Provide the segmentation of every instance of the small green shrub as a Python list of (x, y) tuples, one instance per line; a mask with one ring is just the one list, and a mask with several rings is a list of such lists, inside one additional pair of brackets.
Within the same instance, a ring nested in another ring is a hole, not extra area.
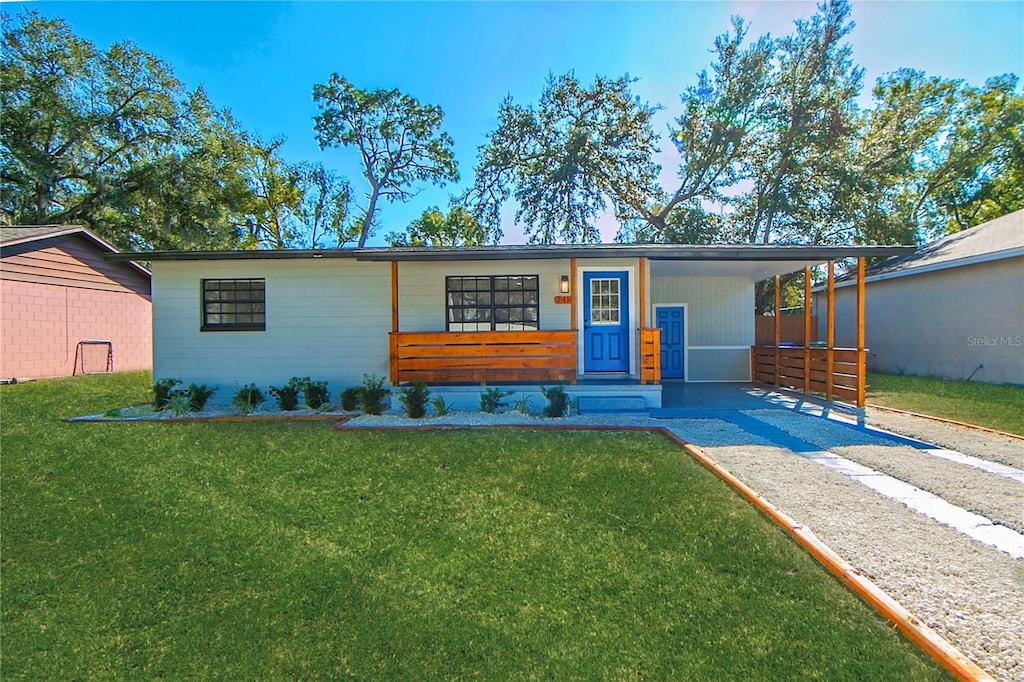
[(514, 403), (513, 409), (518, 412), (528, 415), (532, 407), (532, 401), (525, 393)]
[(419, 381), (399, 390), (399, 399), (404, 408), (406, 415), (411, 418), (417, 419), (425, 416), (429, 395), (429, 390), (424, 382)]
[(567, 410), (569, 398), (562, 386), (558, 385), (549, 388), (541, 387), (541, 391), (548, 403), (543, 410), (544, 416), (551, 418), (559, 418), (564, 417)]
[(167, 402), (167, 407), (171, 410), (175, 417), (180, 417), (191, 411), (192, 411), (190, 398), (186, 391), (177, 391), (172, 394)]
[(503, 398), (513, 395), (513, 392), (503, 392), (496, 387), (492, 387), (485, 390), (480, 396), (480, 412), (493, 413), (507, 406)]
[(380, 415), (383, 410), (386, 397), (391, 394), (391, 389), (384, 387), (385, 379), (374, 375), (363, 375), (364, 378), (362, 387), (360, 389), (360, 400), (364, 414), (373, 415)]
[(196, 384), (192, 383), (182, 393), (188, 397), (190, 411), (199, 412), (203, 410), (210, 397), (215, 393), (216, 389), (209, 387), (204, 384)]
[(347, 411), (355, 411), (359, 409), (361, 394), (361, 387), (350, 387), (341, 392), (340, 398), (340, 402), (342, 410)]
[(298, 405), (300, 387), (294, 384), (293, 381), (290, 381), (282, 387), (277, 387), (271, 386), (268, 391), (275, 399), (279, 409), (285, 411), (290, 411), (295, 410)]
[(438, 416), (442, 417), (450, 413), (451, 409), (442, 396), (437, 396), (430, 401), (431, 405)]
[(304, 401), (307, 407), (314, 410), (318, 410), (328, 405), (330, 397), (326, 381), (310, 381), (306, 379), (303, 388)]
[(266, 400), (261, 391), (253, 384), (246, 385), (234, 394), (232, 401), (233, 405), (244, 414), (251, 414), (260, 405)]
[(163, 378), (156, 381), (153, 386), (153, 401), (152, 403), (154, 410), (160, 411), (166, 408), (171, 397), (172, 390), (181, 383), (180, 380), (167, 378)]

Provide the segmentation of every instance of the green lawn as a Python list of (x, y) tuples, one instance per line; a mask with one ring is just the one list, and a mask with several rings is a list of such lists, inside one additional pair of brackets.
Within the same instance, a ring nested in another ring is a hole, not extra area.
[(944, 673), (827, 573), (791, 540), (670, 442), (654, 434), (491, 430), (458, 432), (333, 432), (325, 422), (64, 424), (58, 419), (146, 401), (148, 376), (138, 374), (2, 387), (2, 614), (3, 679), (213, 678), (232, 679), (332, 678), (375, 679), (473, 678), (636, 679), (944, 679)]
[(867, 399), (869, 403), (978, 425), (1024, 436), (1024, 387), (948, 380), (938, 378), (869, 373), (867, 379)]

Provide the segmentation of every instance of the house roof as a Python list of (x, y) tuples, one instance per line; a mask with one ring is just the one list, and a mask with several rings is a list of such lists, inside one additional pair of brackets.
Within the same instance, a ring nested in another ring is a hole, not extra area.
[[(865, 283), (920, 274), (1005, 259), (1024, 256), (1024, 210), (1019, 210), (978, 226), (949, 235), (922, 247), (910, 255), (892, 257), (865, 270)], [(849, 275), (836, 280), (836, 287), (853, 285)], [(823, 290), (819, 285), (814, 291)]]
[[(350, 258), (362, 261), (457, 261), (643, 257), (655, 262), (663, 262), (662, 268), (688, 268), (688, 274), (736, 274), (764, 278), (797, 270), (827, 261), (855, 257), (883, 257), (913, 253), (914, 247), (902, 246), (818, 246), (796, 245), (691, 245), (590, 244), (586, 245), (506, 245), (450, 248), (418, 247), (310, 250), (247, 250), (204, 252), (196, 251), (176, 251), (125, 253), (107, 256), (112, 259), (137, 259), (154, 261), (334, 258)], [(720, 272), (721, 267), (728, 267), (729, 273)]]
[[(53, 238), (70, 235), (80, 235), (98, 246), (107, 256), (120, 253), (113, 245), (99, 237), (84, 227), (73, 225), (41, 225), (37, 226), (0, 226), (0, 247), (10, 247)], [(133, 258), (118, 259), (119, 260), (127, 260), (136, 269), (147, 276), (151, 276), (150, 271), (136, 262)]]

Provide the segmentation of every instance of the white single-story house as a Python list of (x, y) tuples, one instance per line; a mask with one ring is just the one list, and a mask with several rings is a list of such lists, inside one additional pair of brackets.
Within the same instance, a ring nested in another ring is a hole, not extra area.
[(361, 383), (365, 374), (384, 377), (394, 386), (421, 380), (432, 386), (470, 386), (474, 402), (481, 384), (522, 387), (564, 384), (574, 393), (628, 390), (642, 396), (648, 406), (660, 405), (661, 380), (700, 382), (751, 381), (755, 282), (836, 259), (905, 254), (908, 247), (572, 245), (203, 252), (152, 252), (111, 256), (150, 261), (153, 278), (153, 377), (216, 385), (215, 401), (225, 403), (238, 388), (252, 382), (264, 389), (298, 375), (328, 381), (332, 393)]
[[(1024, 384), (1024, 209), (930, 243), (910, 255), (890, 258), (865, 270), (866, 307), (865, 330), (868, 349), (867, 368), (874, 371), (997, 383)], [(837, 280), (835, 298), (837, 344), (850, 344), (856, 333), (850, 314), (855, 303), (855, 281)], [(816, 306), (825, 306), (826, 291), (819, 287), (814, 294)]]

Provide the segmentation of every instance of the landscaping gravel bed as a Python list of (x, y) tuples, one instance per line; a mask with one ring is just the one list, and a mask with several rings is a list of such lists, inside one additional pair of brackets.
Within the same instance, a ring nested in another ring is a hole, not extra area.
[(708, 454), (796, 521), (803, 524), (922, 620), (1000, 680), (1024, 680), (1024, 563), (912, 511), (844, 476), (781, 448), (758, 446), (704, 446)]
[(1024, 485), (1016, 481), (951, 461), (930, 456), (910, 446), (887, 446), (863, 445), (830, 448), (831, 452), (894, 477), (939, 496), (951, 503), (1014, 529), (1018, 532), (1024, 532)]
[(1018, 468), (1024, 470), (1024, 441), (917, 417), (869, 408), (866, 409), (867, 424), (930, 443), (968, 455)]
[(393, 413), (377, 416), (360, 416), (344, 423), (344, 428), (373, 428), (487, 426), (507, 426), (511, 425), (534, 426), (633, 426), (649, 428), (668, 428), (685, 441), (705, 445), (769, 444), (760, 438), (752, 435), (730, 422), (720, 419), (652, 419), (645, 415), (577, 415), (554, 419), (514, 412), (488, 414), (472, 411), (452, 413), (443, 417), (430, 417), (419, 419), (412, 419)]

